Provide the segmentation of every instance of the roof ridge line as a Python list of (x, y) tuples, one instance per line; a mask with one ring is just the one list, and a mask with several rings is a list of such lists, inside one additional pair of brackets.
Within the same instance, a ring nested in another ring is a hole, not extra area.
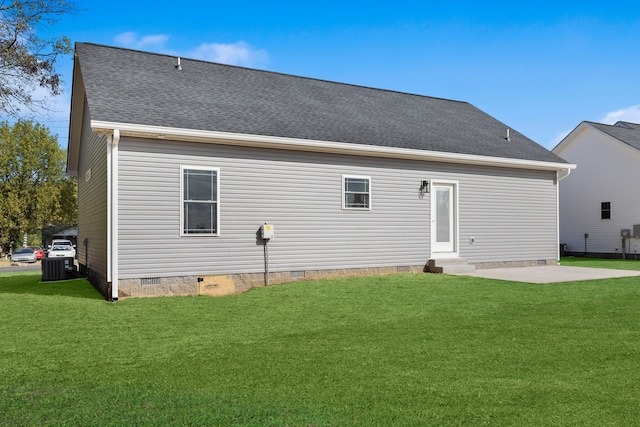
[(242, 69), (254, 72), (261, 73), (284, 76), (291, 78), (316, 81), (326, 83), (365, 89), (418, 97), (464, 104), (474, 105), (466, 101), (457, 100), (440, 97), (419, 94), (397, 90), (355, 84), (319, 78), (302, 76), (277, 71), (265, 70), (243, 66), (227, 64), (199, 59), (190, 58), (171, 54), (145, 51), (126, 47), (113, 46), (91, 42), (75, 42), (79, 44), (91, 45), (104, 48), (120, 50), (133, 52), (148, 55), (167, 57), (178, 57), (182, 60), (192, 61), (197, 62), (238, 69)]
[[(640, 126), (640, 123), (637, 123), (628, 121), (620, 120), (613, 124), (597, 122), (596, 121), (584, 120), (583, 122), (585, 123), (598, 125), (612, 127), (616, 127), (621, 128), (621, 126), (615, 126), (619, 123), (629, 124), (632, 125), (636, 126)], [(629, 129), (628, 126), (627, 129)]]

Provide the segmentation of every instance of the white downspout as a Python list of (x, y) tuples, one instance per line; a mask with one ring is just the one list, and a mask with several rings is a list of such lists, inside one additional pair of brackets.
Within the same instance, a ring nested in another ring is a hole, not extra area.
[(114, 129), (112, 135), (107, 136), (107, 231), (107, 282), (111, 284), (111, 301), (118, 301), (118, 147), (120, 139), (120, 133), (118, 129)]
[(564, 179), (570, 175), (572, 169), (568, 168), (566, 169), (558, 170), (556, 173), (556, 211), (557, 209), (556, 215), (557, 221), (556, 228), (557, 242), (556, 246), (557, 252), (557, 257), (558, 263), (560, 260), (560, 205), (559, 192), (560, 190), (559, 185), (560, 181)]
[(571, 171), (570, 167), (566, 169), (564, 169), (557, 171), (557, 180), (558, 182), (564, 179), (570, 175)]

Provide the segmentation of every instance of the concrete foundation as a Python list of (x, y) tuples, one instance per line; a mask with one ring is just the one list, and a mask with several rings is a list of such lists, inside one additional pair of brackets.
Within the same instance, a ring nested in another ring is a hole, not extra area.
[[(214, 275), (208, 276), (200, 275), (126, 279), (120, 279), (118, 287), (119, 299), (133, 297), (182, 296), (195, 296), (199, 295), (222, 296), (240, 294), (245, 292), (252, 288), (266, 286), (265, 273), (244, 273), (242, 274)], [(268, 285), (274, 285), (297, 281), (345, 277), (384, 275), (403, 273), (421, 273), (427, 270), (424, 265), (418, 266), (401, 266), (322, 270), (314, 270), (275, 272), (269, 274)], [(526, 261), (489, 262), (473, 264), (478, 269), (485, 269), (558, 265), (558, 260), (530, 260)], [(106, 299), (110, 299), (110, 287), (96, 286)], [(94, 283), (103, 283), (102, 278), (89, 278)]]
[(558, 260), (554, 259), (549, 260), (537, 260), (515, 261), (492, 262), (474, 263), (477, 269), (485, 269), (502, 268), (523, 267), (542, 266), (546, 266), (559, 265)]
[[(254, 287), (265, 286), (266, 278), (265, 273), (247, 273), (238, 274), (203, 276), (188, 276), (122, 279), (118, 283), (119, 299), (131, 297), (181, 296), (194, 296), (198, 295), (221, 296), (238, 294), (243, 293)], [(347, 269), (274, 272), (270, 273), (268, 280), (269, 285), (274, 285), (297, 281), (344, 277), (384, 275), (403, 273), (422, 273), (425, 266), (396, 266), (392, 267), (380, 267)]]

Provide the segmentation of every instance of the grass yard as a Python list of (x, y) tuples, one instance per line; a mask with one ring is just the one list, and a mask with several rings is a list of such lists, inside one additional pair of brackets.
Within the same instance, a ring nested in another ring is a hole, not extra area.
[(640, 420), (640, 285), (637, 277), (550, 285), (534, 285), (456, 276), (420, 274), (304, 282), (254, 289), (243, 295), (219, 298), (199, 297), (132, 299), (108, 304), (83, 280), (40, 283), (38, 273), (21, 275), (0, 274), (0, 426), (49, 425), (391, 426), (395, 425), (632, 426)]
[(576, 257), (563, 257), (560, 262), (561, 265), (566, 266), (588, 267), (595, 268), (615, 269), (632, 270), (640, 270), (640, 260), (636, 260), (632, 257), (629, 259), (624, 260), (620, 259), (604, 259), (598, 258)]

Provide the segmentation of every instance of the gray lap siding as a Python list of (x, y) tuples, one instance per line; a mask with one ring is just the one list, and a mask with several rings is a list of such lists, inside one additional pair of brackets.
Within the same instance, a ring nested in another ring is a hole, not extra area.
[(547, 172), (524, 170), (513, 170), (511, 174), (500, 175), (490, 168), (479, 168), (465, 174), (460, 189), (460, 249), (462, 256), (474, 263), (485, 263), (531, 261), (551, 261), (557, 259), (557, 187), (555, 179), (555, 172)]
[[(268, 243), (270, 268), (272, 272), (423, 265), (430, 256), (430, 203), (428, 195), (420, 198), (418, 190), (422, 179), (454, 180), (459, 182), (460, 255), (474, 262), (555, 258), (555, 173), (403, 160), (291, 151), (208, 144), (122, 138), (119, 149), (119, 279), (264, 272), (264, 249), (257, 237), (258, 228), (264, 221), (275, 225), (275, 238)], [(220, 233), (218, 237), (180, 235), (180, 165), (220, 168)], [(371, 210), (342, 210), (342, 175), (358, 175), (371, 177)], [(470, 237), (476, 237), (474, 246), (467, 243)]]
[(107, 296), (107, 160), (107, 146), (106, 137), (92, 132), (89, 126), (89, 109), (85, 103), (85, 113), (82, 138), (84, 142), (80, 151), (80, 167), (78, 171), (78, 239), (77, 252), (78, 262), (83, 268), (88, 270), (89, 278), (93, 284), (103, 295)]

